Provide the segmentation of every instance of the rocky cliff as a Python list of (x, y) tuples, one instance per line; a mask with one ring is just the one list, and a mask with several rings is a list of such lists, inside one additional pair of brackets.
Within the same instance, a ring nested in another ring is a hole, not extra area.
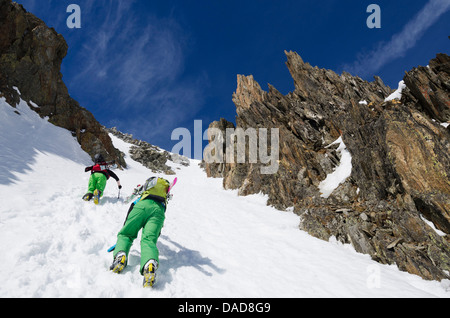
[(131, 145), (129, 151), (128, 150), (130, 157), (155, 173), (163, 173), (169, 175), (174, 175), (175, 173), (171, 167), (166, 163), (171, 162), (187, 166), (191, 164), (187, 157), (177, 154), (170, 153), (158, 147), (141, 140), (136, 139), (130, 134), (123, 133), (119, 131), (114, 127), (106, 130), (110, 133)]
[[(238, 76), (237, 89), (233, 96), (237, 114), (235, 126), (223, 119), (211, 124), (209, 128), (219, 128), (225, 136), (226, 128), (279, 128), (279, 146), (278, 171), (272, 174), (260, 174), (261, 163), (203, 163), (209, 177), (223, 177), (224, 188), (239, 189), (239, 194), (246, 195), (261, 192), (268, 195), (268, 204), (284, 210), (290, 206), (300, 217), (300, 228), (323, 240), (334, 238), (343, 243), (351, 243), (358, 252), (370, 254), (374, 260), (384, 264), (396, 264), (402, 270), (419, 275), (424, 278), (440, 280), (449, 277), (450, 265), (450, 150), (450, 129), (445, 123), (450, 120), (450, 57), (441, 53), (425, 67), (418, 67), (405, 74), (401, 99), (386, 98), (394, 92), (377, 77), (371, 83), (346, 73), (340, 74), (306, 64), (296, 52), (286, 52), (288, 68), (294, 81), (295, 90), (287, 95), (282, 94), (269, 84), (268, 91), (264, 91), (252, 76)], [(333, 143), (340, 137), (351, 157), (351, 174), (330, 194), (325, 195), (321, 187), (322, 183), (341, 163), (344, 151)], [(223, 152), (236, 151), (236, 143), (224, 146)]]
[(60, 71), (61, 63), (67, 52), (68, 46), (64, 38), (53, 29), (46, 26), (44, 22), (25, 10), (22, 6), (10, 0), (0, 0), (0, 96), (4, 97), (8, 103), (14, 107), (21, 98), (30, 104), (32, 102), (40, 107), (31, 107), (43, 117), (48, 117), (50, 122), (58, 126), (68, 129), (76, 137), (82, 148), (93, 157), (97, 153), (103, 153), (107, 160), (115, 160), (119, 166), (126, 166), (123, 156), (113, 145), (107, 133), (90, 112), (81, 106), (70, 96), (62, 78)]

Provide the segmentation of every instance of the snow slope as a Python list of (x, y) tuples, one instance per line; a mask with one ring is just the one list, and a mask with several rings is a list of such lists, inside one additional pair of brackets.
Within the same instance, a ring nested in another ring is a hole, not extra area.
[[(394, 266), (381, 265), (371, 260), (369, 256), (356, 253), (350, 246), (316, 239), (298, 229), (299, 218), (291, 212), (282, 212), (266, 206), (266, 197), (259, 195), (239, 197), (236, 191), (224, 191), (221, 179), (208, 179), (193, 159), (189, 167), (173, 165), (178, 179), (167, 211), (165, 224), (159, 241), (160, 261), (156, 286), (152, 289), (141, 288), (142, 278), (138, 272), (140, 252), (139, 237), (131, 249), (128, 267), (119, 276), (109, 271), (113, 256), (105, 251), (115, 243), (116, 235), (124, 221), (129, 206), (123, 200), (137, 184), (144, 182), (153, 173), (126, 156), (129, 166), (125, 171), (115, 170), (124, 186), (119, 198), (115, 181), (110, 179), (100, 205), (82, 201), (81, 197), (86, 191), (89, 174), (84, 172), (84, 167), (91, 164), (90, 159), (80, 148), (69, 132), (56, 127), (41, 119), (22, 102), (18, 107), (19, 115), (0, 98), (0, 196), (0, 253), (2, 260), (0, 270), (0, 297), (133, 297), (212, 298), (345, 297), (437, 297), (448, 298), (450, 294), (450, 282), (425, 281), (417, 276), (401, 272)], [(129, 145), (111, 135), (116, 147), (127, 153)], [(170, 181), (175, 176), (165, 176)]]

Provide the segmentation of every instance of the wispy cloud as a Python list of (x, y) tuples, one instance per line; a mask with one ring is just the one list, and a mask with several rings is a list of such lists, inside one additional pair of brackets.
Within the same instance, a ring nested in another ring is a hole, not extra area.
[(388, 42), (379, 43), (375, 49), (368, 53), (364, 54), (360, 54), (356, 61), (343, 67), (344, 70), (355, 75), (364, 76), (374, 74), (385, 65), (395, 59), (403, 56), (409, 49), (413, 48), (429, 27), (430, 27), (445, 13), (450, 9), (450, 0), (429, 0), (426, 4), (414, 18), (408, 22), (400, 32), (392, 36), (391, 40)]
[(91, 1), (86, 9), (84, 5), (81, 7), (84, 14), (82, 32), (84, 36), (80, 39), (81, 48), (76, 51), (77, 58), (81, 61), (77, 75), (73, 80), (83, 81), (86, 76), (93, 78), (103, 78), (125, 57), (125, 53), (130, 44), (131, 36), (131, 32), (137, 32), (137, 24), (130, 18), (133, 16), (130, 8), (134, 1), (115, 0), (117, 1), (108, 0), (110, 1), (98, 1), (94, 6)]
[[(136, 11), (131, 0), (110, 0), (108, 1), (99, 1), (89, 9), (91, 13), (85, 10), (87, 18), (82, 30), (86, 33), (81, 43), (81, 49), (76, 52), (80, 67), (72, 79), (78, 87), (84, 89), (84, 93), (89, 93), (106, 96), (105, 105), (99, 105), (95, 107), (103, 107), (125, 122), (127, 116), (133, 116), (144, 115), (147, 120), (151, 118), (159, 123), (163, 121), (168, 112), (172, 113), (172, 124), (179, 119), (201, 107), (202, 100), (201, 85), (191, 84), (202, 79), (201, 73), (196, 79), (188, 81), (183, 76), (187, 36), (175, 21), (169, 18), (161, 18), (154, 16), (142, 16)], [(90, 21), (89, 17), (99, 17), (98, 10), (103, 10), (103, 18), (99, 21)], [(159, 124), (154, 126), (151, 132), (155, 132), (157, 127)]]

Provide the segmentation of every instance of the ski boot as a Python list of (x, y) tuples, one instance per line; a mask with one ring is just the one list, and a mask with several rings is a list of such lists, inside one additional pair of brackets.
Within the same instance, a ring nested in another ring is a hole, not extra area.
[(92, 193), (87, 193), (81, 198), (85, 201), (90, 201), (92, 199), (93, 195)]
[(110, 265), (110, 270), (114, 271), (113, 272), (118, 274), (125, 268), (126, 264), (126, 256), (125, 252), (122, 251), (118, 253), (114, 259), (114, 260), (111, 266)]
[(101, 191), (97, 189), (95, 189), (93, 194), (94, 204), (97, 205), (99, 204), (99, 202), (101, 195)]
[(145, 265), (142, 273), (144, 277), (143, 283), (143, 287), (145, 288), (149, 287), (153, 287), (155, 283), (156, 273), (156, 271), (158, 267), (158, 262), (153, 259), (148, 261)]

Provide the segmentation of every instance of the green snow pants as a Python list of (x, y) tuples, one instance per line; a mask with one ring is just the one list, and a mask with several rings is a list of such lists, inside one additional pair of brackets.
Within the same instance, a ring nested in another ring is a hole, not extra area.
[(114, 257), (121, 251), (125, 252), (128, 260), (128, 255), (133, 242), (137, 237), (138, 233), (142, 228), (141, 241), (141, 249), (140, 272), (142, 274), (144, 266), (149, 260), (153, 259), (159, 262), (159, 252), (156, 245), (158, 239), (165, 220), (165, 208), (163, 204), (150, 199), (146, 199), (140, 201), (134, 205), (127, 218), (124, 225), (117, 235), (117, 241), (114, 253)]
[(96, 189), (100, 190), (100, 195), (102, 198), (107, 181), (107, 177), (102, 173), (92, 173), (89, 179), (88, 189), (88, 193), (93, 193)]

